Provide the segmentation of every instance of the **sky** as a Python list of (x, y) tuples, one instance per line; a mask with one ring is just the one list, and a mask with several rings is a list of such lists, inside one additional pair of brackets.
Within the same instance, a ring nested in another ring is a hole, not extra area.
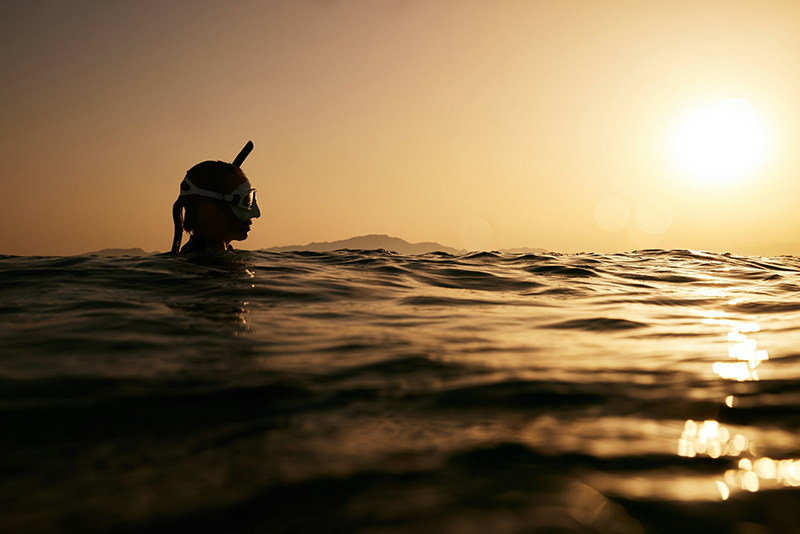
[(231, 161), (249, 139), (256, 147), (242, 167), (258, 191), (262, 216), (241, 248), (256, 249), (379, 234), (473, 250), (531, 247), (561, 252), (614, 252), (656, 247), (767, 255), (800, 253), (800, 1), (718, 0), (321, 0), (217, 1), (197, 0), (75, 1), (5, 0), (0, 3), (0, 158), (4, 168), (0, 178), (0, 255), (72, 255), (109, 247), (168, 251), (172, 237), (171, 208), (186, 170), (204, 159)]

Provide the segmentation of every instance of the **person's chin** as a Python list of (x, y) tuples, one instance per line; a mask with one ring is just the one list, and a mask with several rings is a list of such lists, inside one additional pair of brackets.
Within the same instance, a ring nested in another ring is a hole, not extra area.
[(247, 239), (248, 236), (251, 229), (250, 225), (242, 225), (237, 235), (236, 240), (243, 240)]

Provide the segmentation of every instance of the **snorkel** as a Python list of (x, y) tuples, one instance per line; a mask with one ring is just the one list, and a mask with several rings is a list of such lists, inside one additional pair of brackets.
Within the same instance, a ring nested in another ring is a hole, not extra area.
[[(188, 218), (190, 207), (197, 206), (195, 197), (204, 197), (224, 201), (230, 208), (230, 214), (249, 227), (251, 219), (259, 217), (261, 213), (256, 200), (256, 191), (239, 169), (254, 147), (252, 141), (248, 141), (230, 164), (219, 161), (208, 161), (200, 163), (189, 170), (181, 184), (181, 190), (178, 198), (173, 205), (173, 220), (175, 228), (171, 254), (177, 254), (180, 249), (183, 231), (191, 233), (195, 219)], [(212, 184), (219, 184), (219, 180), (227, 181), (231, 171), (241, 174), (245, 181), (228, 194), (218, 192), (227, 190), (222, 186)], [(190, 175), (198, 184), (213, 187), (216, 191), (199, 187), (190, 179)], [(185, 209), (188, 219), (184, 220), (183, 213)]]
[(232, 164), (236, 167), (240, 169), (241, 165), (248, 156), (254, 147), (252, 141), (248, 141), (246, 144), (233, 161)]
[[(231, 194), (234, 198), (245, 199), (252, 193), (252, 200), (249, 206), (242, 206), (242, 201), (240, 200), (235, 203), (231, 202), (230, 206), (236, 216), (241, 220), (246, 220), (260, 217), (260, 211), (258, 207), (255, 195), (255, 189), (251, 188), (249, 182), (245, 182), (236, 188)], [(240, 168), (242, 164), (255, 147), (250, 139), (232, 162), (233, 166)]]

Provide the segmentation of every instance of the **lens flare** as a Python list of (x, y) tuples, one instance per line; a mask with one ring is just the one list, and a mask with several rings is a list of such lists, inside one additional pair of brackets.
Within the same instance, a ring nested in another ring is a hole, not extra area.
[(595, 220), (599, 227), (608, 232), (616, 232), (622, 230), (627, 226), (631, 216), (631, 211), (628, 205), (624, 200), (614, 197), (609, 197), (599, 202), (596, 207), (595, 212)]

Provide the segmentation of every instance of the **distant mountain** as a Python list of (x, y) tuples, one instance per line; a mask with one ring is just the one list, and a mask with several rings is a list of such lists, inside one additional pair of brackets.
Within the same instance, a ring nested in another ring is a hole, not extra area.
[(402, 239), (385, 235), (367, 235), (331, 242), (313, 242), (307, 245), (273, 247), (264, 250), (272, 252), (306, 251), (321, 252), (327, 252), (344, 249), (354, 249), (371, 250), (382, 249), (397, 252), (401, 254), (412, 255), (423, 254), (431, 252), (443, 252), (451, 254), (462, 254), (467, 251), (457, 249), (432, 242), (410, 243)]
[[(435, 252), (443, 252), (456, 255), (464, 254), (469, 251), (446, 246), (433, 242), (410, 243), (402, 239), (385, 235), (378, 235), (374, 234), (330, 242), (313, 242), (307, 245), (282, 246), (265, 249), (270, 252), (306, 251), (321, 252), (329, 252), (344, 249), (355, 249), (368, 250), (385, 249), (407, 255), (414, 255)], [(536, 248), (501, 249), (499, 252), (512, 253), (544, 253), (546, 249)]]
[(115, 248), (105, 249), (86, 253), (83, 255), (116, 257), (117, 256), (148, 256), (154, 254), (154, 253), (147, 252), (140, 248), (127, 248), (125, 249)]

